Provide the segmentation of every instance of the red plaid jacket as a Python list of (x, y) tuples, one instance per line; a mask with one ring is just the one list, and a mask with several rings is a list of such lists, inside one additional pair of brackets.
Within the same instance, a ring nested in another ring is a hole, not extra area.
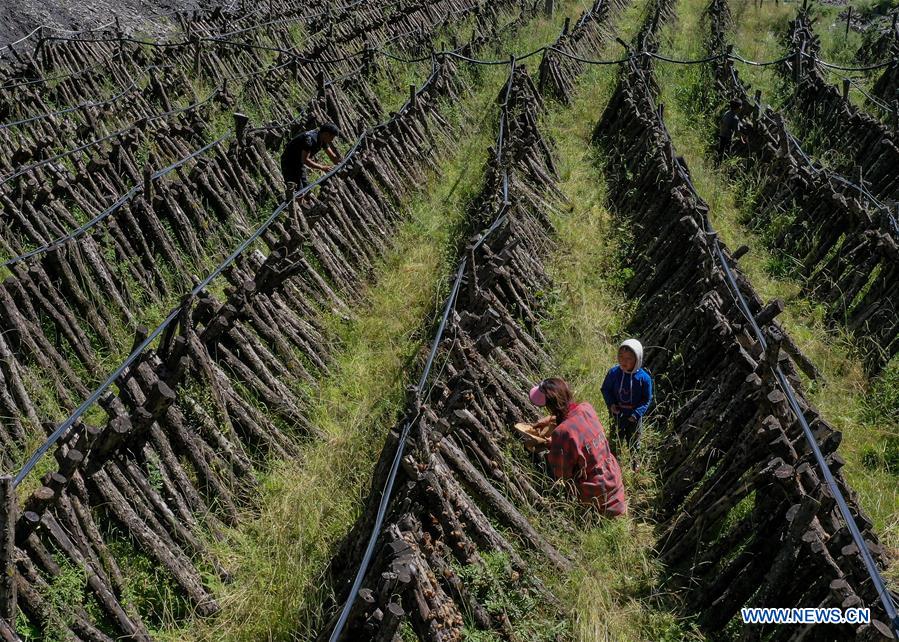
[(566, 419), (552, 432), (548, 459), (553, 475), (558, 479), (573, 479), (583, 503), (596, 504), (601, 511), (610, 515), (620, 515), (626, 512), (627, 506), (620, 468), (616, 458), (611, 452), (602, 426), (591, 404), (585, 402), (578, 404), (570, 404)]

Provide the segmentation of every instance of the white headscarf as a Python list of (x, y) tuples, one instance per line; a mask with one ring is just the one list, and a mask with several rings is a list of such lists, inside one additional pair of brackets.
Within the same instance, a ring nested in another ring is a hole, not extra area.
[(629, 375), (635, 373), (642, 367), (643, 359), (643, 348), (641, 343), (635, 339), (627, 339), (620, 344), (619, 351), (621, 347), (626, 347), (634, 353), (636, 357), (636, 361), (635, 366), (632, 371), (628, 372)]

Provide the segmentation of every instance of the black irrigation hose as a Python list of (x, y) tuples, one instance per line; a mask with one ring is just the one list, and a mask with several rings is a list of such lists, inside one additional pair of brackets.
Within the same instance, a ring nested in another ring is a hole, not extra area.
[(70, 72), (50, 77), (44, 77), (36, 79), (18, 81), (3, 85), (0, 85), (0, 90), (12, 89), (23, 86), (36, 85), (73, 78), (94, 70), (95, 70), (105, 63), (112, 62), (117, 56), (107, 58), (103, 58), (98, 60), (86, 67)]
[(883, 69), (895, 63), (892, 60), (861, 67), (850, 67), (838, 65), (824, 61), (811, 54), (802, 52), (803, 56), (812, 60), (825, 67), (836, 70), (854, 72), (860, 72), (878, 70)]
[(748, 65), (761, 67), (777, 65), (787, 61), (795, 57), (795, 53), (792, 52), (776, 60), (765, 62), (758, 62), (745, 59), (737, 54), (730, 54), (729, 59), (741, 62)]
[(553, 46), (546, 49), (548, 50), (573, 60), (586, 64), (595, 65), (613, 65), (622, 64), (633, 60), (639, 56), (639, 54), (633, 54), (625, 58), (605, 61), (588, 59), (570, 53)]
[(116, 24), (114, 20), (98, 27), (94, 27), (77, 30), (69, 30), (50, 25), (43, 24), (35, 28), (29, 33), (23, 37), (15, 41), (0, 46), (0, 51), (8, 49), (13, 49), (15, 45), (23, 42), (44, 29), (46, 29), (63, 33), (83, 33), (87, 31), (98, 31), (106, 29)]

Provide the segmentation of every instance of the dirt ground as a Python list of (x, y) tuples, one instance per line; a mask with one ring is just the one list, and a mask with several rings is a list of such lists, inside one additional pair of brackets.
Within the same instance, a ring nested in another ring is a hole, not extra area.
[[(162, 35), (171, 30), (172, 22), (166, 17), (176, 11), (193, 10), (200, 7), (209, 8), (215, 4), (198, 0), (159, 0), (148, 2), (137, 0), (0, 0), (0, 48), (21, 38), (41, 25), (50, 26), (57, 29), (81, 29), (101, 26), (113, 22), (118, 17), (123, 28), (127, 31), (138, 31), (145, 34)], [(33, 47), (36, 40), (36, 35), (16, 46), (17, 50)]]

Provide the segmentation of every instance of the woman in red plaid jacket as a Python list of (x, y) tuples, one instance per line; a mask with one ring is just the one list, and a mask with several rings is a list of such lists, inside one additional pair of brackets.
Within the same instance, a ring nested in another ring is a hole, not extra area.
[(561, 378), (550, 378), (533, 387), (530, 393), (530, 400), (537, 406), (546, 407), (553, 415), (537, 423), (537, 427), (556, 424), (549, 441), (548, 463), (555, 479), (573, 479), (582, 503), (594, 506), (603, 513), (610, 516), (624, 515), (627, 510), (627, 505), (620, 468), (617, 460), (611, 451), (604, 430), (592, 405), (586, 402), (574, 403), (568, 384)]

